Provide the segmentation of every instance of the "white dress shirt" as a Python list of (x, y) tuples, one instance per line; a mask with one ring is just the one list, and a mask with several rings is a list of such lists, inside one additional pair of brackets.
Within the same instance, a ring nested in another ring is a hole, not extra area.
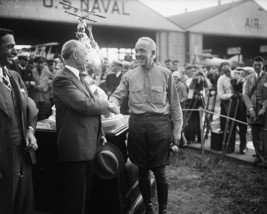
[(79, 77), (80, 71), (79, 70), (71, 66), (67, 65), (64, 66), (67, 68), (80, 80), (80, 75)]

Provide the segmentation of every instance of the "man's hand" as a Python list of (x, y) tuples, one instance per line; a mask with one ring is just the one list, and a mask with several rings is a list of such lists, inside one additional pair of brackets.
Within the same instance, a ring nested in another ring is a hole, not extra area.
[(230, 97), (234, 99), (238, 98), (238, 94), (234, 93), (234, 94)]
[(108, 100), (108, 110), (113, 113), (118, 114), (120, 113), (119, 107), (115, 104), (116, 103), (110, 102)]
[(37, 141), (34, 135), (34, 134), (33, 130), (29, 129), (28, 130), (26, 134), (26, 147), (25, 151), (34, 150), (34, 151), (38, 149)]
[(100, 141), (101, 144), (104, 145), (108, 142), (107, 141), (105, 137), (106, 136), (101, 136), (99, 141)]
[(253, 109), (249, 111), (249, 113), (252, 118), (256, 118), (256, 113)]
[(264, 107), (262, 107), (259, 112), (258, 115), (264, 115), (264, 114), (266, 110), (266, 108)]

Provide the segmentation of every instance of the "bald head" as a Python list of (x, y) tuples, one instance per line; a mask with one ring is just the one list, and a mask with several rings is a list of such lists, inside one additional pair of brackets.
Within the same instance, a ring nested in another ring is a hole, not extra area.
[(87, 59), (87, 51), (85, 45), (79, 41), (75, 40), (68, 40), (62, 47), (61, 54), (63, 58), (66, 62), (66, 64), (76, 68), (79, 70), (85, 70), (85, 66)]
[(63, 44), (61, 52), (61, 54), (64, 60), (69, 60), (72, 54), (80, 48), (82, 47), (80, 46), (85, 46), (82, 43), (76, 40), (70, 40), (68, 41), (64, 44)]
[(153, 41), (155, 40), (153, 40), (149, 37), (142, 37), (138, 39), (137, 43), (139, 43), (146, 42), (151, 50), (156, 52), (156, 43)]

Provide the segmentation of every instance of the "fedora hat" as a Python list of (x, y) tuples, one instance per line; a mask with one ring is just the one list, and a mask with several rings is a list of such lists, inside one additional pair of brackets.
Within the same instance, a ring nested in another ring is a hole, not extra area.
[(96, 155), (92, 162), (92, 168), (94, 172), (99, 178), (106, 179), (112, 179), (118, 176), (121, 172), (124, 166), (124, 161), (123, 156), (119, 149), (114, 145), (108, 142), (104, 145), (99, 145), (96, 150)]

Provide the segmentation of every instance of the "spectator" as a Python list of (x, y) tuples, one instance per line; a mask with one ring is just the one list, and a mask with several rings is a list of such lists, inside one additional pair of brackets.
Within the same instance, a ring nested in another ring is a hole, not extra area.
[(53, 91), (52, 82), (54, 78), (56, 75), (57, 70), (55, 68), (55, 60), (53, 59), (49, 59), (45, 62), (47, 62), (47, 66), (49, 71), (50, 71), (49, 80), (50, 80), (48, 84), (49, 88), (48, 91), (49, 89), (49, 94), (50, 104), (51, 108), (54, 104), (54, 98)]
[(267, 140), (266, 142), (267, 136), (266, 132), (267, 126), (267, 114), (266, 110), (267, 106), (267, 74), (262, 70), (263, 66), (264, 59), (259, 56), (253, 59), (253, 65), (255, 72), (251, 74), (247, 77), (245, 82), (243, 95), (246, 106), (250, 115), (249, 122), (251, 126), (252, 136), (252, 140), (255, 150), (256, 154), (256, 158), (254, 164), (256, 166), (259, 164), (267, 166)]
[(51, 73), (48, 69), (46, 65), (45, 67), (46, 60), (44, 57), (40, 56), (36, 56), (34, 59), (35, 67), (32, 71), (33, 76), (33, 80), (34, 80), (36, 84), (35, 85), (32, 97), (35, 102), (37, 107), (39, 110), (38, 117), (38, 121), (43, 120), (49, 117), (52, 113), (51, 106), (50, 102), (49, 89), (51, 82), (52, 82), (50, 78), (52, 74)]
[(172, 72), (176, 71), (180, 71), (181, 70), (180, 65), (180, 64), (179, 60), (173, 60), (172, 63)]
[[(236, 119), (246, 123), (246, 107), (243, 102), (242, 97), (243, 79), (237, 76), (233, 78), (231, 76), (231, 70), (229, 62), (223, 62), (220, 67), (221, 67), (221, 73), (224, 73), (219, 78), (217, 83), (217, 87), (218, 97), (220, 100), (222, 105), (220, 106), (225, 109), (221, 113), (229, 113), (228, 117)], [(227, 145), (226, 155), (234, 152), (235, 148), (236, 132), (236, 128), (238, 124), (239, 130), (240, 141), (239, 150), (240, 154), (245, 154), (246, 148), (246, 141), (247, 125), (233, 121), (229, 119), (228, 127), (224, 127), (224, 131), (228, 133), (226, 140), (229, 144)], [(232, 131), (230, 135), (230, 129), (232, 125)], [(236, 115), (234, 114), (236, 110)], [(230, 105), (231, 102), (231, 107)], [(238, 107), (237, 105), (238, 102)]]
[(100, 81), (99, 86), (102, 87), (102, 85), (105, 85), (106, 79), (107, 74), (110, 72), (110, 63), (108, 59), (109, 58), (103, 58), (102, 73), (101, 71), (100, 77)]
[(165, 60), (165, 64), (166, 68), (168, 68), (171, 72), (172, 70), (172, 61), (170, 59), (166, 59), (168, 60)]
[[(200, 107), (204, 108), (206, 107), (204, 101), (204, 90), (209, 87), (208, 81), (206, 77), (201, 70), (195, 71), (196, 68), (191, 66), (186, 68), (188, 77), (190, 77), (186, 80), (186, 84), (189, 90), (188, 89), (188, 94), (187, 109), (197, 109)], [(195, 142), (196, 136), (197, 138), (197, 142), (201, 142), (202, 141), (201, 137), (200, 128), (200, 121), (199, 112), (197, 111), (187, 111), (185, 116), (187, 123), (184, 124), (184, 130), (185, 136), (188, 142), (190, 143)]]
[(34, 103), (27, 95), (27, 90), (20, 76), (17, 72), (7, 69), (6, 65), (11, 65), (12, 61), (16, 54), (15, 47), (15, 42), (12, 30), (0, 28), (0, 140), (0, 213), (3, 214), (35, 214), (33, 185), (32, 180), (32, 166), (35, 162), (35, 155), (34, 151), (38, 148), (36, 139), (34, 135), (34, 131), (36, 124), (37, 109)]
[(107, 74), (106, 81), (106, 86), (108, 91), (106, 91), (106, 93), (108, 96), (113, 93), (119, 84), (122, 76), (123, 74), (123, 66), (122, 62), (118, 60), (114, 60), (111, 66), (111, 73)]
[(83, 79), (79, 75), (85, 72), (85, 66), (87, 57), (86, 52), (86, 48), (84, 44), (75, 40), (70, 40), (65, 43), (62, 48), (62, 56), (66, 63), (64, 69), (55, 78), (53, 83), (56, 111), (56, 127), (57, 133), (58, 157), (64, 168), (65, 196), (64, 211), (65, 214), (82, 214), (92, 212), (88, 206), (90, 202), (92, 186), (92, 179), (91, 160), (95, 157), (97, 142), (103, 143), (105, 141), (101, 125), (101, 114), (105, 113), (109, 110), (118, 113), (115, 105), (105, 100), (95, 98), (86, 84), (83, 84)]
[(12, 62), (14, 62), (12, 68), (18, 72), (24, 81), (25, 81), (23, 77), (24, 77), (25, 73), (24, 75), (25, 72), (24, 72), (27, 68), (30, 58), (30, 53), (25, 51), (26, 52), (22, 52), (18, 54), (16, 58), (18, 58)]
[(166, 177), (166, 167), (169, 163), (170, 152), (169, 150), (172, 139), (177, 146), (181, 136), (182, 114), (179, 99), (176, 91), (171, 72), (167, 69), (158, 65), (154, 61), (156, 54), (156, 44), (151, 38), (145, 37), (140, 37), (135, 45), (136, 55), (136, 59), (139, 66), (129, 71), (123, 75), (122, 80), (114, 93), (109, 97), (110, 101), (115, 103), (119, 106), (126, 97), (129, 96), (129, 107), (131, 115), (129, 121), (129, 133), (127, 146), (130, 160), (138, 166), (139, 170), (138, 178), (139, 186), (146, 208), (146, 213), (153, 213), (151, 195), (150, 170), (152, 170), (155, 176), (156, 182), (159, 207), (159, 214), (167, 213), (168, 183)]
[(31, 97), (32, 97), (33, 93), (33, 90), (36, 83), (35, 82), (33, 79), (32, 70), (32, 65), (30, 60), (30, 56), (29, 52), (21, 52), (21, 53), (17, 55), (17, 60), (14, 60), (13, 63), (12, 69), (17, 71), (20, 75), (26, 86), (28, 92), (28, 96)]

